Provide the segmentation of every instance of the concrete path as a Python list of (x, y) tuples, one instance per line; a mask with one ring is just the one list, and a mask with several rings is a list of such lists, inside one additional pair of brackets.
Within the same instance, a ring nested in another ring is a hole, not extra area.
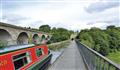
[(77, 47), (77, 45), (73, 40), (70, 45), (67, 49), (65, 49), (64, 53), (59, 57), (55, 63), (50, 66), (48, 70), (86, 70), (85, 65), (83, 61), (82, 56), (81, 56)]

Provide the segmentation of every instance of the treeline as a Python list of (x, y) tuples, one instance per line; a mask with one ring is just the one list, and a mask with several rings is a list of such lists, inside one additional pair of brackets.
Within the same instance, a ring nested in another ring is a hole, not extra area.
[(49, 42), (47, 43), (53, 43), (62, 41), (67, 40), (69, 39), (72, 33), (75, 33), (72, 31), (68, 30), (64, 28), (57, 28), (53, 27), (52, 29), (49, 25), (43, 25), (39, 27), (39, 31), (41, 31), (51, 34), (52, 36)]
[(81, 31), (78, 35), (77, 37), (80, 41), (81, 42), (85, 44), (101, 54), (105, 56), (112, 52), (115, 52), (120, 51), (120, 27), (110, 26), (109, 26), (104, 30), (102, 30), (98, 28), (94, 28), (96, 27), (89, 29), (81, 30)]

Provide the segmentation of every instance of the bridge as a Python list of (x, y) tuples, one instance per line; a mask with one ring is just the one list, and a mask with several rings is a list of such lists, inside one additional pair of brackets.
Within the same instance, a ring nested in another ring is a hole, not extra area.
[(72, 41), (70, 45), (69, 45), (67, 49), (65, 49), (65, 50), (61, 56), (55, 61), (56, 62), (52, 64), (48, 69), (49, 70), (120, 70), (120, 65), (118, 65), (113, 62), (100, 54), (90, 48), (85, 45), (81, 43), (77, 40), (76, 41)]
[(80, 53), (79, 52), (77, 45), (75, 41), (71, 41), (71, 43), (68, 47), (68, 48), (64, 50), (63, 54), (59, 57), (53, 65), (52, 64), (48, 70), (87, 70), (85, 66), (84, 62)]
[(49, 40), (51, 36), (50, 34), (43, 32), (37, 31), (27, 28), (25, 28), (17, 26), (4, 23), (0, 22), (0, 41), (5, 41), (3, 42), (8, 44), (6, 45), (15, 45), (26, 44), (37, 43), (35, 44), (43, 43)]
[[(55, 62), (49, 66), (48, 70), (120, 70), (120, 66), (116, 64), (110, 60), (93, 50), (85, 45), (81, 43), (77, 40), (73, 40), (75, 41), (71, 41), (70, 45), (68, 46)], [(26, 28), (16, 26), (8, 24), (7, 24), (0, 22), (0, 41), (4, 41), (7, 42), (7, 45), (16, 45), (27, 44), (36, 43), (34, 44), (44, 43), (49, 40), (50, 40), (51, 35), (47, 33), (36, 31)], [(71, 38), (75, 37), (75, 35), (72, 35)]]

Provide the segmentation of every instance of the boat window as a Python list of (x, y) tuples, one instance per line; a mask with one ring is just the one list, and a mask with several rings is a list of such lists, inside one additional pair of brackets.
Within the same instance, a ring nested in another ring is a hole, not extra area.
[(27, 53), (18, 54), (20, 55), (13, 56), (13, 61), (15, 69), (16, 70), (17, 70), (23, 66), (31, 62), (31, 57), (29, 52), (25, 52)]
[(43, 49), (39, 48), (37, 48), (36, 51), (37, 56), (40, 57), (42, 54), (43, 56)]

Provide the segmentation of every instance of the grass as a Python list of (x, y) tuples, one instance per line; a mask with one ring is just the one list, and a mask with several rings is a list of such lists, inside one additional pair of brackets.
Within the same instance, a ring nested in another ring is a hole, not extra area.
[(66, 42), (61, 42), (57, 44), (53, 44), (49, 45), (48, 46), (49, 49), (55, 51), (65, 48), (69, 45), (70, 41), (64, 41)]
[(120, 51), (114, 53), (110, 53), (107, 57), (107, 58), (120, 65)]

